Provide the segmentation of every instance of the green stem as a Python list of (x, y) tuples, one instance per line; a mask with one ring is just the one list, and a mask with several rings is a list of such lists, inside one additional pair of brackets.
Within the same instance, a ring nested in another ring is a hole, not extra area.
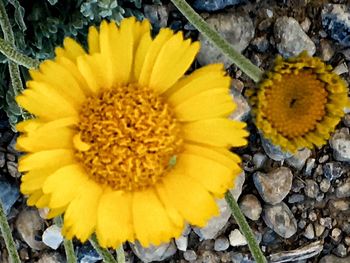
[(40, 61), (31, 58), (25, 55), (18, 51), (6, 41), (4, 39), (0, 38), (0, 52), (4, 54), (7, 58), (16, 63), (25, 67), (29, 69), (32, 68), (38, 68), (40, 63)]
[(110, 253), (107, 249), (103, 249), (98, 243), (97, 239), (95, 235), (92, 235), (89, 241), (94, 248), (102, 258), (104, 263), (118, 263), (115, 259)]
[(244, 216), (241, 211), (237, 202), (229, 191), (225, 194), (225, 198), (237, 223), (238, 224), (241, 231), (245, 237), (247, 241), (250, 250), (254, 258), (257, 263), (267, 263), (267, 261), (260, 248), (251, 229), (248, 224)]
[(199, 14), (197, 14), (185, 0), (170, 0), (181, 12), (189, 21), (193, 25), (224, 54), (231, 59), (234, 64), (238, 67), (248, 76), (254, 81), (257, 82), (259, 81), (262, 75), (262, 71), (244, 56), (238, 52), (218, 33), (209, 26)]
[(19, 263), (21, 262), (18, 254), (16, 248), (7, 219), (3, 209), (2, 201), (0, 199), (0, 225), (2, 237), (4, 238), (5, 244), (9, 254), (10, 263)]
[(123, 244), (122, 244), (116, 249), (117, 257), (117, 262), (120, 263), (125, 263), (126, 259), (125, 261), (125, 255), (123, 247)]
[[(67, 261), (67, 263), (77, 263), (77, 261), (74, 249), (73, 242), (70, 240), (64, 239), (64, 247), (66, 255)], [(57, 226), (62, 227), (62, 218), (63, 217), (59, 216), (55, 218), (54, 217), (54, 222)]]

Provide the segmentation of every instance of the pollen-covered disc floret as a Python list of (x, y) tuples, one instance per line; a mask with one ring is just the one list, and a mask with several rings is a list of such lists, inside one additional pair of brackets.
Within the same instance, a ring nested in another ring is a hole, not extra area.
[(143, 189), (156, 183), (170, 168), (170, 160), (180, 152), (183, 141), (180, 134), (180, 128), (172, 110), (167, 103), (150, 89), (131, 84), (127, 86), (121, 86), (100, 92), (99, 94), (86, 99), (81, 108), (79, 116), (78, 133), (76, 140), (77, 150), (75, 154), (79, 162), (83, 164), (90, 177), (99, 183), (106, 184), (116, 190), (124, 190), (131, 191)]
[(285, 60), (280, 57), (277, 58), (274, 67), (260, 83), (257, 93), (251, 96), (254, 109), (256, 124), (266, 138), (271, 140), (275, 144), (280, 146), (284, 151), (294, 152), (298, 149), (305, 147), (311, 148), (313, 145), (320, 146), (324, 144), (339, 121), (344, 114), (343, 109), (348, 103), (347, 90), (345, 82), (336, 74), (331, 72), (331, 67), (324, 64), (320, 59), (309, 57), (305, 52), (297, 57)]
[(158, 245), (180, 235), (186, 223), (204, 227), (210, 218), (218, 214), (217, 198), (223, 198), (226, 191), (233, 187), (235, 179), (241, 172), (239, 157), (230, 151), (231, 147), (246, 146), (245, 124), (227, 118), (236, 108), (229, 91), (231, 78), (227, 76), (222, 64), (207, 65), (185, 76), (199, 50), (199, 43), (184, 39), (182, 32), (175, 33), (169, 29), (161, 29), (158, 35), (152, 38), (150, 23), (146, 20), (139, 22), (133, 18), (123, 19), (119, 27), (113, 22), (103, 21), (99, 28), (90, 27), (87, 40), (88, 51), (71, 38), (65, 38), (63, 47), (56, 47), (54, 60), (45, 60), (38, 69), (30, 70), (31, 80), (27, 82), (27, 89), (15, 99), (18, 103), (36, 117), (16, 125), (21, 134), (17, 140), (17, 148), (26, 153), (19, 161), (18, 170), (23, 172), (21, 192), (28, 196), (27, 204), (49, 209), (48, 219), (63, 214), (64, 218), (62, 233), (68, 239), (75, 237), (84, 242), (94, 233), (102, 247), (117, 247), (125, 242), (138, 240), (143, 246)]

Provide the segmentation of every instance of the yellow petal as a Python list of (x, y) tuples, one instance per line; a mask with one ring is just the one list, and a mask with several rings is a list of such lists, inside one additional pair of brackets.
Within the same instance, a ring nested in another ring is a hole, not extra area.
[(58, 149), (54, 150), (50, 150), (44, 151), (28, 154), (20, 158), (19, 163), (18, 170), (21, 172), (28, 171), (34, 169), (38, 169), (46, 167), (57, 167), (57, 164), (64, 165), (70, 164), (75, 162), (74, 153), (72, 150), (64, 149)]
[(206, 189), (212, 193), (217, 197), (222, 197), (227, 190), (233, 186), (234, 178), (240, 171), (237, 165), (232, 167), (231, 169), (224, 165), (219, 162), (216, 162), (210, 159), (199, 156), (186, 153), (178, 155), (176, 165), (179, 169), (184, 171), (187, 175), (203, 185)]
[(228, 89), (212, 89), (207, 91), (206, 91), (199, 94), (190, 98), (175, 106), (174, 111), (175, 109), (176, 118), (180, 121), (193, 121), (211, 118), (227, 116), (234, 111), (235, 105), (231, 97), (228, 93)]
[(119, 31), (114, 22), (113, 22), (106, 26), (101, 25), (100, 43), (101, 49), (101, 53), (104, 57), (104, 61), (109, 61), (112, 69), (113, 77), (113, 84), (128, 83), (130, 79), (131, 71), (133, 62), (134, 42), (134, 27), (136, 27), (136, 21), (134, 17), (122, 20)]
[(30, 206), (34, 206), (41, 197), (43, 196), (43, 192), (40, 190), (38, 190), (34, 192), (28, 197), (27, 201), (27, 205)]
[(245, 137), (248, 136), (248, 132), (243, 129), (245, 127), (245, 123), (221, 118), (215, 119), (208, 119), (184, 124), (182, 128), (183, 133), (185, 139), (191, 142), (201, 143), (209, 145), (222, 147), (243, 146), (247, 144)]
[(83, 91), (85, 95), (91, 95), (91, 91), (88, 87), (88, 85), (85, 79), (80, 72), (78, 68), (76, 63), (74, 63), (70, 60), (64, 57), (58, 57), (55, 61), (67, 69), (79, 84), (80, 87)]
[(226, 88), (228, 89), (230, 85), (231, 79), (229, 76), (225, 76), (226, 72), (225, 72), (222, 64), (211, 64), (203, 67), (195, 71), (189, 75), (182, 78), (170, 89), (165, 94), (168, 98), (170, 104), (177, 105), (190, 98), (202, 92), (212, 89)]
[(81, 185), (80, 190), (77, 195), (75, 199), (70, 203), (65, 213), (64, 220), (63, 234), (69, 239), (72, 239), (73, 236), (76, 236), (81, 242), (85, 242), (95, 230), (96, 226), (97, 216), (97, 211), (100, 198), (103, 190), (100, 185), (91, 180), (87, 180)]
[(43, 88), (40, 93), (31, 89), (27, 89), (20, 95), (16, 97), (17, 103), (27, 110), (43, 120), (53, 120), (61, 118), (76, 116), (78, 115), (76, 108), (70, 102), (66, 101), (63, 97), (59, 95), (54, 91), (46, 89), (43, 84)]
[(16, 124), (16, 130), (20, 132), (29, 132), (34, 131), (38, 128), (42, 126), (42, 125), (46, 123), (46, 122), (39, 119), (29, 119), (27, 120), (26, 120)]
[(43, 192), (46, 194), (51, 194), (50, 208), (57, 208), (65, 206), (73, 200), (77, 195), (81, 186), (85, 183), (85, 181), (89, 180), (83, 169), (80, 165), (76, 164), (72, 164), (61, 168), (56, 171), (48, 177), (43, 186)]
[(38, 208), (42, 208), (47, 207), (50, 201), (51, 196), (49, 195), (42, 195), (38, 200), (35, 205)]
[(134, 232), (132, 222), (132, 197), (131, 193), (127, 192), (115, 191), (111, 191), (103, 194), (101, 197), (98, 208), (97, 217), (97, 223), (96, 232), (99, 243), (102, 247), (111, 247), (116, 248), (127, 240), (132, 242), (134, 239)]
[(190, 66), (199, 50), (200, 46), (198, 41), (191, 44), (191, 40), (183, 41), (182, 31), (176, 34), (165, 43), (159, 52), (159, 54), (155, 60), (153, 69), (150, 78), (149, 86), (153, 88), (156, 92), (161, 93), (165, 92), (169, 88), (179, 79), (181, 78)]
[[(56, 90), (62, 94), (66, 98), (70, 101), (73, 101), (80, 104), (85, 100), (85, 96), (84, 91), (85, 87), (81, 86), (79, 82), (76, 79), (74, 75), (70, 70), (74, 67), (66, 67), (55, 61), (47, 60), (40, 64), (40, 70), (43, 74), (36, 74), (33, 84), (37, 82), (43, 82), (51, 88)], [(35, 85), (33, 88), (35, 89)]]
[(156, 195), (155, 191), (152, 188), (141, 191), (133, 192), (133, 202), (132, 204), (133, 220), (136, 238), (143, 246), (155, 245), (159, 245), (160, 243), (169, 241), (171, 237), (176, 237), (181, 234), (182, 229), (172, 224), (171, 220), (169, 218), (167, 213), (162, 204)]
[(45, 150), (60, 149), (73, 149), (72, 140), (75, 132), (69, 128), (61, 128), (59, 129), (53, 130), (50, 132), (48, 132), (43, 129), (38, 129), (36, 133), (31, 133), (27, 136), (23, 135), (17, 138), (17, 148), (29, 152), (36, 152)]
[(146, 33), (141, 37), (140, 42), (135, 52), (134, 66), (133, 69), (133, 81), (137, 81), (141, 78), (140, 77), (145, 59), (149, 49), (153, 42), (150, 33)]
[(74, 62), (78, 57), (83, 55), (86, 54), (85, 50), (84, 50), (80, 44), (79, 44), (73, 39), (69, 37), (65, 37), (63, 45), (64, 45), (64, 48), (59, 47), (55, 49), (55, 53), (57, 57), (65, 57), (69, 59)]
[(101, 54), (97, 53), (91, 55), (82, 56), (77, 59), (77, 65), (80, 72), (85, 79), (91, 92), (96, 94), (99, 90), (104, 89), (109, 89), (112, 85), (112, 81), (110, 71), (111, 73), (111, 69), (108, 64), (104, 60)]
[[(135, 76), (138, 77), (139, 84), (145, 86), (149, 86), (151, 76), (154, 65), (160, 51), (165, 43), (174, 35), (172, 30), (167, 28), (163, 28), (152, 42), (150, 44), (147, 40), (147, 37), (143, 37), (146, 39), (142, 39), (140, 45), (138, 52), (137, 50), (137, 55), (135, 63), (137, 66), (141, 66), (140, 74)], [(169, 72), (166, 73), (169, 74)]]
[(173, 171), (163, 178), (163, 182), (167, 193), (162, 193), (167, 195), (166, 199), (170, 201), (170, 202), (190, 224), (196, 225), (202, 227), (204, 226), (211, 217), (218, 214), (218, 208), (216, 204), (212, 195), (199, 183), (195, 180), (192, 179), (184, 173), (180, 171)]
[(89, 27), (88, 38), (88, 44), (89, 54), (91, 54), (95, 53), (100, 52), (99, 41), (99, 34), (96, 28), (97, 27), (91, 26)]
[(36, 191), (41, 189), (44, 183), (48, 177), (49, 176), (59, 168), (60, 167), (50, 167), (48, 168), (44, 167), (44, 168), (32, 170), (28, 172), (21, 177), (21, 181), (22, 181), (20, 188), (22, 193), (25, 194), (30, 194)]
[(62, 207), (60, 208), (54, 209), (50, 209), (48, 214), (46, 215), (46, 219), (51, 219), (56, 217), (64, 213), (66, 209), (66, 207)]

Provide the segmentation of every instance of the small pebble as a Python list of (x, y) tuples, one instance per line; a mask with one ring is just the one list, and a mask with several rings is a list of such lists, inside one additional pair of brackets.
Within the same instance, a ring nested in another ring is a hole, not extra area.
[(56, 225), (52, 225), (45, 230), (42, 236), (43, 243), (55, 250), (59, 247), (63, 240), (63, 237), (61, 233), (61, 228)]
[(324, 226), (329, 229), (332, 229), (332, 218), (330, 217), (326, 217), (324, 218), (320, 218), (319, 222), (320, 222), (321, 225)]
[(312, 223), (308, 224), (305, 230), (304, 235), (307, 239), (313, 239), (315, 236), (314, 228), (312, 224), (310, 224)]
[(313, 222), (315, 222), (317, 219), (317, 214), (313, 211), (309, 213), (309, 219)]
[(181, 236), (176, 239), (175, 238), (175, 243), (178, 249), (182, 251), (186, 251), (188, 244), (188, 236)]
[(328, 192), (329, 189), (331, 185), (330, 181), (328, 179), (324, 178), (324, 180), (323, 178), (320, 184), (320, 190), (325, 193)]
[(325, 226), (321, 225), (317, 223), (316, 222), (314, 226), (315, 228), (315, 233), (317, 237), (320, 237), (323, 233), (325, 229)]
[(316, 198), (319, 192), (319, 187), (317, 183), (314, 180), (308, 179), (304, 181), (306, 182), (306, 184), (304, 189), (305, 195), (311, 198)]
[(184, 259), (188, 261), (193, 261), (197, 259), (197, 255), (195, 251), (191, 250), (188, 250), (184, 252), (183, 255)]
[(251, 194), (248, 194), (244, 196), (243, 195), (239, 203), (239, 205), (244, 215), (250, 219), (255, 221), (259, 219), (262, 211), (262, 208), (259, 200), (255, 196)]
[(247, 243), (246, 239), (241, 233), (238, 229), (232, 230), (229, 236), (230, 245), (234, 247), (247, 245)]
[(340, 240), (342, 231), (338, 228), (334, 228), (331, 233), (331, 235), (332, 239), (336, 242), (340, 242), (338, 241)]
[(214, 245), (214, 250), (217, 251), (224, 251), (229, 248), (230, 244), (229, 240), (225, 237), (220, 237), (216, 239)]
[(336, 195), (339, 199), (340, 198), (350, 197), (350, 180), (348, 180), (342, 184), (338, 187), (336, 189)]

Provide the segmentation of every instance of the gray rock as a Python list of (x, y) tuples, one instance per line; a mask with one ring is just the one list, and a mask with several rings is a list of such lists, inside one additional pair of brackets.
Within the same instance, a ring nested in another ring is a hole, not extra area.
[(305, 170), (305, 174), (306, 176), (310, 176), (315, 166), (315, 158), (309, 158), (306, 162)]
[(60, 263), (65, 262), (65, 261), (62, 256), (58, 253), (50, 253), (44, 252), (40, 257), (40, 259), (35, 263)]
[(347, 256), (348, 252), (347, 254), (347, 249), (344, 244), (340, 243), (342, 244), (338, 244), (337, 246), (333, 251), (334, 254), (338, 256), (343, 258), (343, 257)]
[(197, 255), (195, 251), (191, 250), (188, 250), (184, 252), (183, 255), (184, 259), (188, 261), (193, 261), (197, 259)]
[(333, 241), (337, 242), (336, 243), (340, 241), (342, 232), (339, 228), (334, 228), (331, 233), (331, 237)]
[(246, 239), (241, 233), (238, 229), (236, 229), (230, 232), (229, 237), (230, 245), (234, 247), (247, 245), (247, 243)]
[(326, 227), (317, 223), (314, 224), (314, 225), (316, 237), (320, 237), (324, 232), (325, 228)]
[(350, 257), (342, 258), (340, 258), (334, 255), (329, 255), (322, 257), (319, 262), (320, 263), (349, 263), (350, 261)]
[(230, 191), (233, 196), (237, 201), (242, 192), (242, 188), (245, 181), (245, 175), (244, 171), (236, 177), (235, 181), (234, 188), (230, 189)]
[(228, 6), (240, 4), (241, 3), (245, 1), (243, 0), (195, 0), (193, 4), (193, 7), (198, 10), (201, 11), (206, 11), (210, 12), (211, 11), (215, 11), (223, 9)]
[(317, 183), (314, 180), (308, 179), (306, 181), (305, 179), (305, 184), (304, 191), (306, 195), (307, 196), (311, 198), (316, 198), (319, 192), (319, 187)]
[[(254, 36), (254, 28), (253, 23), (251, 19), (248, 15), (242, 15), (230, 13), (226, 14), (217, 14), (209, 16), (209, 18), (205, 21), (218, 32), (239, 52), (243, 51), (247, 47)], [(212, 63), (224, 63), (225, 67), (231, 66), (232, 61), (221, 53), (215, 46), (211, 44), (207, 38), (201, 34), (199, 36), (199, 40), (201, 43), (201, 48), (197, 58), (200, 64), (204, 65)]]
[(175, 238), (175, 243), (178, 249), (182, 251), (186, 251), (187, 250), (188, 242), (188, 236), (181, 236), (176, 239)]
[(233, 113), (228, 117), (233, 120), (245, 121), (247, 118), (249, 114), (251, 109), (247, 101), (241, 94), (241, 93), (234, 89), (231, 89), (231, 94), (233, 99), (237, 106), (237, 107)]
[(289, 196), (288, 199), (288, 203), (292, 204), (297, 203), (303, 202), (305, 200), (305, 196), (301, 194), (293, 194)]
[(323, 165), (323, 168), (324, 176), (330, 181), (338, 178), (341, 177), (344, 172), (343, 170), (343, 166), (341, 163), (337, 162), (330, 162)]
[(338, 187), (336, 189), (336, 195), (339, 199), (340, 198), (350, 197), (350, 180), (348, 180), (342, 184)]
[(176, 253), (177, 249), (175, 244), (172, 240), (170, 243), (165, 243), (158, 246), (152, 246), (152, 245), (146, 248), (142, 247), (140, 243), (136, 241), (135, 243), (130, 243), (131, 247), (132, 250), (135, 254), (141, 261), (146, 263), (154, 261), (162, 261), (172, 256)]
[(334, 158), (338, 161), (341, 161), (350, 162), (350, 135), (344, 131), (335, 132), (329, 142), (332, 149)]
[(16, 222), (16, 228), (21, 238), (33, 249), (40, 250), (44, 248), (46, 246), (42, 243), (44, 242), (38, 241), (36, 240), (36, 236), (40, 236), (39, 233), (43, 230), (44, 226), (44, 221), (39, 215), (37, 210), (35, 209), (27, 208), (29, 209), (22, 210), (18, 216)]
[(63, 237), (61, 233), (61, 228), (56, 225), (51, 225), (51, 226), (47, 228), (44, 232), (42, 236), (42, 240), (44, 243), (45, 244), (55, 250), (59, 247), (63, 240)]
[(311, 150), (310, 150), (306, 148), (299, 150), (298, 152), (291, 157), (287, 159), (286, 160), (287, 163), (294, 168), (300, 171), (304, 166), (307, 160), (311, 155)]
[(15, 178), (19, 178), (21, 177), (21, 173), (18, 170), (18, 165), (17, 163), (12, 161), (8, 161), (7, 164), (7, 169), (10, 175)]
[(323, 250), (323, 246), (320, 240), (312, 243), (297, 249), (278, 253), (270, 255), (268, 258), (269, 262), (283, 263), (284, 262), (294, 262), (311, 258), (317, 255)]
[(271, 171), (267, 175), (260, 172), (255, 173), (253, 176), (254, 183), (260, 195), (264, 201), (270, 204), (276, 204), (280, 202), (284, 199), (291, 189), (292, 183), (293, 175), (289, 168), (285, 167), (281, 167)]
[(321, 14), (323, 27), (332, 38), (337, 41), (344, 46), (350, 46), (350, 7), (347, 5), (329, 4), (324, 6)]
[(328, 192), (329, 189), (331, 185), (330, 181), (328, 179), (324, 178), (320, 183), (320, 190), (325, 193)]
[(193, 228), (194, 231), (200, 238), (202, 240), (212, 239), (219, 235), (221, 230), (222, 230), (228, 221), (231, 215), (231, 211), (226, 202), (225, 199), (221, 199), (217, 201), (220, 211), (220, 215), (215, 217), (211, 218), (206, 226), (202, 228), (194, 227)]
[(276, 232), (279, 235), (284, 238), (288, 238), (292, 236), (296, 233), (297, 229), (297, 223), (292, 213), (288, 207), (285, 203), (281, 202), (281, 203), (274, 205), (265, 205), (264, 208), (263, 218), (266, 225)]
[(348, 211), (350, 208), (350, 200), (344, 199), (337, 199), (335, 200), (330, 200), (329, 203), (329, 208), (334, 210), (335, 212), (344, 211)]
[(266, 36), (259, 36), (261, 37), (256, 37), (251, 43), (251, 44), (258, 52), (262, 52), (262, 53), (267, 51), (269, 47), (269, 42), (266, 38)]
[(91, 245), (89, 242), (86, 243), (80, 247), (79, 248), (77, 252), (78, 252), (78, 262), (81, 263), (94, 263), (99, 261), (103, 259)]
[(225, 237), (220, 237), (216, 239), (214, 243), (214, 250), (217, 251), (224, 251), (229, 248), (230, 244), (229, 240)]
[(167, 26), (168, 18), (169, 11), (167, 5), (144, 5), (144, 14), (146, 18), (150, 21), (153, 27), (158, 28), (165, 27)]
[(286, 159), (291, 157), (293, 155), (288, 152), (283, 152), (280, 147), (272, 144), (272, 142), (266, 139), (260, 134), (262, 145), (265, 152), (272, 160), (279, 161), (283, 161)]
[(265, 163), (267, 159), (267, 156), (265, 154), (261, 153), (256, 153), (255, 155), (254, 153), (253, 160), (254, 166), (257, 170), (258, 169), (262, 168)]
[(240, 208), (244, 215), (250, 219), (255, 221), (259, 219), (262, 211), (262, 208), (259, 200), (255, 196), (251, 194), (247, 194), (241, 198), (239, 204)]
[(299, 55), (302, 51), (306, 50), (310, 56), (314, 55), (316, 48), (315, 44), (313, 42), (303, 30), (298, 22), (294, 18), (290, 17), (278, 17), (275, 23), (274, 29), (274, 33), (277, 44), (277, 48), (280, 54), (285, 58)]
[[(193, 229), (196, 234), (202, 239), (212, 239), (219, 235), (221, 230), (222, 230), (228, 221), (231, 215), (231, 211), (225, 200), (226, 199), (221, 199), (217, 201), (220, 211), (220, 215), (215, 217), (211, 218), (206, 226), (202, 228), (194, 227)], [(231, 188), (230, 191), (233, 196), (237, 201), (242, 191), (242, 187), (244, 183), (245, 179), (244, 171), (236, 178), (235, 182), (235, 186), (232, 190)]]
[(331, 45), (330, 41), (323, 39), (320, 40), (321, 54), (321, 59), (325, 61), (329, 61), (333, 56), (335, 51), (334, 50), (333, 46)]
[(18, 187), (7, 182), (8, 181), (0, 180), (0, 197), (3, 207), (5, 214), (8, 215), (13, 205), (17, 200), (18, 199), (20, 194), (19, 193)]
[(312, 224), (310, 224), (312, 223), (308, 224), (303, 235), (308, 239), (313, 239), (315, 236), (314, 228)]

